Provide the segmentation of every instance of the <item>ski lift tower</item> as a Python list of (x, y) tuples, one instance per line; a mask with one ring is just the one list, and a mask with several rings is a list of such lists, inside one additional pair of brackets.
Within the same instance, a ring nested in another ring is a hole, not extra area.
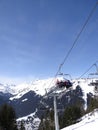
[[(52, 91), (52, 92), (48, 94), (47, 92), (47, 96), (49, 97), (53, 97), (54, 103), (54, 112), (55, 126), (55, 130), (60, 130), (59, 125), (58, 115), (57, 106), (57, 97), (61, 96), (59, 95), (63, 93), (62, 92), (58, 93), (56, 90), (56, 89), (53, 90), (55, 91)], [(67, 89), (67, 85), (66, 88), (66, 90), (63, 90), (66, 92), (70, 86), (71, 88), (72, 86), (72, 85), (71, 83)], [(59, 75), (65, 75), (63, 73)], [(61, 89), (62, 91), (62, 88), (59, 88), (60, 91)], [(54, 87), (57, 88), (58, 88), (57, 86)], [(65, 74), (68, 75), (70, 74)], [(64, 86), (64, 88), (65, 88), (65, 87)]]
[(55, 130), (60, 130), (59, 127), (58, 112), (57, 109), (57, 100), (56, 102), (57, 98), (57, 96), (59, 96), (54, 94), (53, 98), (54, 96), (54, 113), (55, 125)]
[(53, 97), (53, 101), (54, 109), (54, 114), (55, 126), (55, 130), (60, 130), (59, 125), (58, 113), (57, 108), (57, 97), (60, 95), (54, 91), (54, 93), (49, 93), (48, 95), (48, 92), (46, 96), (49, 97)]

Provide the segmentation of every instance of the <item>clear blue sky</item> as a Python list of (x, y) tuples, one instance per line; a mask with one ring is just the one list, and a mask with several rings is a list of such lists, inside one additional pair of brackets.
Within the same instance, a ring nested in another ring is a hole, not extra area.
[[(84, 23), (87, 17), (97, 1), (98, 0), (0, 0), (0, 81), (5, 81), (12, 80), (16, 81), (30, 80), (34, 78), (44, 78), (53, 77), (57, 71), (60, 64), (66, 55), (76, 37)], [(98, 6), (78, 41), (61, 70), (64, 73), (68, 73), (73, 77), (77, 77), (81, 75), (85, 71), (98, 59)]]

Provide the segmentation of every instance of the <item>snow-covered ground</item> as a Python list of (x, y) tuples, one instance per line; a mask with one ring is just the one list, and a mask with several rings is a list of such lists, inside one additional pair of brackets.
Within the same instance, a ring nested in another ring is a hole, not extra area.
[(31, 129), (36, 130), (37, 130), (40, 123), (40, 119), (36, 116), (36, 112), (37, 110), (33, 113), (31, 113), (31, 114), (17, 119), (18, 127), (20, 127), (22, 125), (18, 123), (21, 121), (25, 122), (24, 123), (24, 126), (26, 130), (33, 130)]
[(88, 114), (86, 114), (86, 115), (82, 117), (80, 122), (75, 124), (62, 129), (63, 130), (98, 130), (98, 109), (95, 109), (94, 111)]

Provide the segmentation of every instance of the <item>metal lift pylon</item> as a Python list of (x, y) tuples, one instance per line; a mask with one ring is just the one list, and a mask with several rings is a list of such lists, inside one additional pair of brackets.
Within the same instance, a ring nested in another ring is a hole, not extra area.
[(56, 102), (57, 98), (57, 95), (52, 96), (54, 97), (54, 113), (55, 125), (55, 130), (60, 130), (59, 127), (58, 115), (57, 106), (57, 100)]

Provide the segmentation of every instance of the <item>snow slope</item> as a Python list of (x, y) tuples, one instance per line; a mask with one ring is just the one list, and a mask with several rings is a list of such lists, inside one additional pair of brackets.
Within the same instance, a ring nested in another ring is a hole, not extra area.
[(18, 117), (17, 122), (19, 129), (21, 124), (19, 124), (21, 120), (22, 121), (24, 122), (25, 129), (28, 130), (33, 130), (31, 129), (36, 130), (37, 130), (40, 123), (40, 119), (36, 116), (37, 109), (34, 113), (31, 113), (31, 114), (24, 117), (19, 118)]
[(98, 130), (98, 109), (95, 109), (94, 111), (88, 114), (86, 114), (86, 115), (82, 117), (80, 122), (75, 124), (62, 129), (63, 130)]

